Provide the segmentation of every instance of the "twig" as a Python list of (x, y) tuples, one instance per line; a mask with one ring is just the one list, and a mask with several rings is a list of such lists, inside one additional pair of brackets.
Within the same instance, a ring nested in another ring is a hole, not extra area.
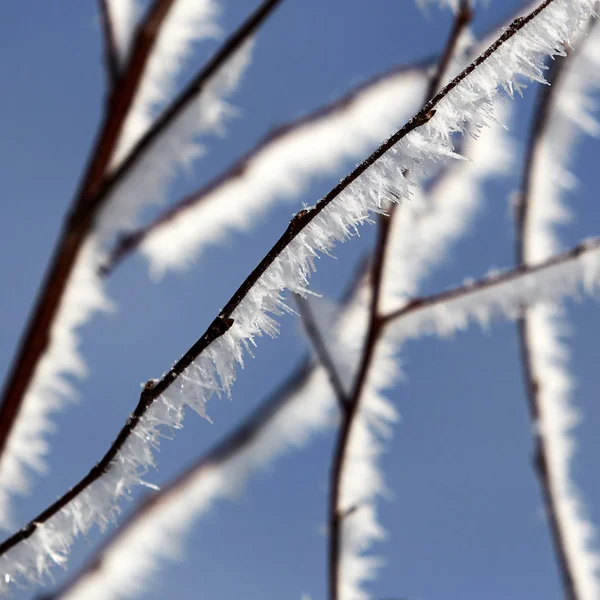
[(524, 276), (542, 273), (546, 270), (578, 260), (584, 254), (598, 251), (600, 247), (600, 238), (593, 238), (575, 246), (565, 252), (557, 254), (545, 261), (532, 265), (521, 265), (498, 275), (484, 278), (434, 294), (415, 298), (399, 309), (383, 315), (384, 326), (387, 326), (411, 313), (444, 304), (451, 301), (467, 297), (478, 292), (485, 291), (509, 282), (518, 280)]
[(307, 335), (317, 355), (319, 361), (327, 372), (329, 378), (341, 410), (344, 411), (347, 403), (347, 396), (341, 379), (334, 361), (328, 350), (324, 339), (322, 333), (317, 325), (310, 303), (302, 296), (295, 294), (295, 300), (298, 307), (301, 319)]
[(108, 4), (108, 0), (98, 0), (101, 21), (103, 33), (104, 58), (110, 93), (119, 80), (121, 69), (119, 63), (119, 55), (115, 37), (114, 26), (111, 16)]
[[(30, 537), (40, 525), (47, 521), (81, 492), (106, 472), (137, 424), (151, 405), (211, 343), (226, 333), (233, 324), (232, 314), (268, 268), (306, 226), (342, 192), (395, 144), (413, 130), (427, 123), (433, 116), (435, 107), (441, 100), (500, 47), (505, 42), (517, 33), (554, 0), (546, 0), (543, 4), (531, 13), (514, 21), (508, 29), (481, 55), (453, 80), (448, 84), (411, 119), (358, 166), (317, 203), (313, 208), (302, 211), (293, 218), (285, 232), (241, 285), (201, 337), (165, 375), (155, 383), (146, 386), (134, 411), (105, 455), (89, 473), (68, 492), (27, 525), (0, 544), (0, 556), (21, 541)], [(580, 248), (579, 253), (585, 251), (585, 246)]]
[(96, 193), (100, 186), (120, 133), (156, 38), (174, 0), (157, 0), (138, 29), (127, 71), (123, 76), (120, 85), (112, 91), (98, 136), (78, 192), (68, 215), (36, 303), (5, 384), (0, 409), (0, 458), (3, 454), (9, 436), (38, 363), (50, 341), (50, 333), (59, 304), (80, 250), (92, 226), (95, 211), (99, 205), (92, 206), (89, 199)]

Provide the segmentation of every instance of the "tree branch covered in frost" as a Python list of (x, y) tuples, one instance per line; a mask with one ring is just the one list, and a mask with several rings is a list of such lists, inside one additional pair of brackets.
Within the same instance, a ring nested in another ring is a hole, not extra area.
[(546, 0), (533, 12), (515, 21), (496, 42), (430, 101), (406, 125), (383, 144), (311, 209), (303, 210), (294, 217), (280, 239), (238, 290), (198, 341), (160, 380), (148, 382), (133, 413), (102, 460), (72, 489), (28, 525), (0, 545), (2, 580), (40, 578), (53, 562), (64, 562), (74, 536), (95, 524), (107, 525), (119, 500), (132, 486), (142, 483), (143, 474), (153, 463), (153, 449), (158, 443), (161, 429), (181, 427), (185, 404), (205, 415), (205, 404), (218, 388), (230, 392), (235, 375), (236, 362), (242, 362), (244, 349), (263, 333), (275, 336), (278, 327), (272, 316), (288, 310), (280, 294), (284, 288), (303, 294), (318, 251), (327, 252), (339, 241), (347, 239), (356, 226), (387, 207), (390, 197), (407, 197), (412, 186), (405, 173), (417, 179), (441, 161), (455, 156), (451, 136), (469, 126), (480, 126), (487, 119), (499, 85), (510, 92), (522, 88), (516, 77), (523, 74), (540, 81), (543, 56), (562, 52), (561, 41), (570, 41), (593, 9), (593, 0)]
[[(175, 558), (192, 521), (202, 517), (218, 501), (238, 492), (253, 474), (273, 462), (287, 451), (307, 445), (312, 438), (334, 424), (336, 406), (326, 372), (319, 364), (305, 361), (280, 388), (231, 434), (195, 463), (192, 468), (149, 498), (119, 529), (100, 552), (63, 588), (56, 593), (56, 597), (73, 599), (80, 598), (103, 600), (134, 597), (148, 584), (148, 574), (157, 570), (163, 558)], [(334, 336), (343, 340), (346, 348), (352, 348), (357, 338), (347, 339), (362, 310), (364, 289), (362, 285), (361, 268), (343, 296), (341, 314), (335, 319)]]
[[(425, 68), (401, 66), (371, 80), (333, 103), (275, 130), (226, 171), (201, 189), (189, 195), (144, 228), (125, 236), (115, 248), (105, 270), (110, 271), (126, 256), (139, 247), (150, 262), (152, 272), (159, 275), (168, 269), (184, 269), (196, 260), (206, 245), (224, 240), (231, 229), (246, 230), (276, 202), (297, 197), (315, 177), (339, 171), (347, 160), (360, 158), (376, 143), (395, 130), (419, 107), (417, 103), (426, 80)], [(236, 203), (236, 211), (231, 210), (232, 201)]]
[[(3, 528), (11, 527), (9, 500), (11, 493), (27, 491), (26, 465), (41, 471), (44, 467), (43, 457), (48, 447), (42, 436), (52, 427), (48, 415), (62, 405), (64, 397), (73, 393), (65, 376), (85, 374), (85, 366), (77, 350), (78, 342), (76, 330), (96, 312), (109, 307), (98, 276), (108, 246), (113, 240), (115, 231), (127, 226), (136, 210), (148, 200), (142, 183), (154, 183), (153, 196), (172, 177), (173, 165), (181, 156), (178, 146), (179, 139), (168, 130), (169, 119), (163, 119), (163, 130), (153, 126), (154, 135), (158, 135), (161, 168), (153, 170), (153, 180), (143, 170), (149, 165), (143, 152), (129, 158), (108, 180), (117, 183), (124, 177), (124, 185), (118, 186), (111, 196), (105, 184), (111, 155), (134, 103), (137, 88), (144, 80), (145, 64), (153, 56), (154, 42), (160, 36), (161, 26), (170, 22), (169, 15), (173, 2), (158, 0), (149, 9), (147, 15), (138, 26), (127, 67), (121, 76), (119, 86), (112, 91), (96, 145), (92, 152), (88, 168), (68, 218), (51, 267), (5, 387), (0, 414), (0, 504)], [(235, 51), (242, 46), (279, 2), (273, 1), (266, 3), (244, 23), (195, 79), (196, 91), (187, 98), (176, 100), (169, 113), (174, 121), (190, 101), (196, 99), (198, 115), (207, 114), (207, 122), (215, 122), (214, 104), (219, 106), (221, 92), (234, 84), (245, 61), (246, 51), (236, 58)], [(187, 126), (185, 141), (197, 131), (184, 118), (178, 124)]]
[[(572, 404), (571, 393), (574, 386), (569, 369), (569, 350), (563, 338), (568, 325), (558, 305), (546, 304), (527, 309), (518, 323), (521, 354), (535, 446), (534, 466), (540, 483), (547, 517), (563, 585), (565, 597), (574, 600), (590, 600), (600, 597), (600, 555), (592, 547), (595, 536), (594, 527), (587, 516), (577, 488), (570, 475), (570, 463), (575, 452), (575, 443), (571, 433), (578, 420), (577, 410)], [(594, 105), (590, 94), (600, 87), (600, 30), (593, 21), (591, 32), (579, 49), (554, 65), (552, 71), (552, 86), (541, 93), (528, 147), (523, 176), (523, 188), (517, 207), (517, 262), (530, 266), (546, 259), (561, 246), (555, 229), (569, 217), (569, 209), (564, 205), (563, 193), (572, 187), (573, 176), (568, 170), (578, 132), (597, 134), (600, 128), (588, 110)]]

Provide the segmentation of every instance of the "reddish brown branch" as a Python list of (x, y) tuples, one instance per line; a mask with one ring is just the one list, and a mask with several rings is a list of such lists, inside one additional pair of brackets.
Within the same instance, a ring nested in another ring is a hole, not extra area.
[(50, 342), (50, 332), (62, 297), (79, 252), (90, 230), (98, 203), (92, 206), (90, 200), (100, 187), (123, 125), (160, 28), (174, 0), (157, 0), (140, 26), (136, 35), (129, 67), (119, 86), (112, 91), (101, 127), (84, 176), (65, 223), (46, 276), (4, 387), (0, 409), (0, 458), (5, 449), (8, 438), (40, 359)]

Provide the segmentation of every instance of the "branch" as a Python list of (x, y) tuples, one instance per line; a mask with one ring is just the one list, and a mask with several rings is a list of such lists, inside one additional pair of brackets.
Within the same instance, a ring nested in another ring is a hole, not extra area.
[[(594, 256), (600, 249), (600, 238), (592, 238), (562, 253), (553, 256), (548, 260), (532, 265), (521, 265), (511, 270), (471, 282), (435, 294), (415, 298), (399, 309), (382, 316), (385, 327), (401, 322), (408, 314), (444, 307), (454, 301), (470, 300), (478, 294), (485, 295), (486, 301), (472, 307), (472, 312), (478, 316), (487, 308), (497, 305), (505, 307), (506, 311), (511, 311), (559, 296), (575, 292), (575, 287), (582, 282), (591, 287), (595, 284), (594, 277), (598, 277), (599, 266), (592, 261), (600, 259)], [(535, 276), (547, 277), (542, 287), (541, 280), (536, 283)], [(576, 267), (582, 267), (582, 272), (569, 270)], [(589, 266), (583, 263), (588, 257), (591, 262)], [(497, 297), (487, 293), (492, 291), (498, 293)], [(451, 316), (440, 311), (440, 317)], [(499, 292), (504, 293), (506, 297), (501, 296)], [(558, 287), (561, 282), (564, 288)]]
[(308, 300), (300, 295), (296, 294), (294, 298), (299, 310), (300, 316), (308, 338), (316, 353), (318, 360), (323, 366), (327, 373), (341, 410), (344, 411), (347, 403), (346, 393), (338, 369), (325, 341), (323, 333), (318, 326), (311, 306)]
[(107, 0), (98, 0), (100, 16), (102, 25), (103, 34), (104, 56), (105, 65), (110, 91), (114, 88), (118, 81), (120, 76), (119, 55), (115, 37), (114, 26), (111, 17)]
[[(534, 450), (533, 466), (539, 483), (565, 599), (580, 600), (598, 595), (597, 583), (589, 589), (589, 581), (597, 581), (596, 573), (587, 573), (580, 552), (587, 553), (588, 540), (569, 538), (569, 530), (583, 531), (579, 506), (563, 506), (578, 501), (562, 497), (561, 471), (568, 472), (566, 467), (572, 456), (563, 456), (557, 466), (555, 448), (561, 437), (567, 438), (568, 431), (551, 426), (556, 419), (555, 412), (567, 423), (571, 414), (566, 391), (557, 393), (548, 379), (556, 370), (563, 377), (566, 373), (552, 351), (560, 345), (555, 316), (542, 308), (535, 311), (524, 309), (517, 325), (522, 371), (532, 427)], [(560, 202), (560, 181), (550, 183), (559, 190), (548, 194), (545, 189), (538, 189), (542, 178), (550, 178), (565, 167), (576, 123), (570, 122), (572, 115), (561, 115), (561, 102), (576, 103), (571, 96), (584, 96), (583, 90), (594, 83), (585, 80), (589, 73), (576, 73), (577, 60), (588, 42), (584, 41), (576, 52), (571, 51), (566, 57), (555, 61), (550, 70), (551, 87), (540, 90), (535, 115), (530, 132), (522, 176), (522, 189), (516, 209), (515, 250), (517, 265), (533, 264), (546, 255), (549, 247), (557, 245), (553, 230), (560, 222), (565, 209)], [(545, 334), (544, 348), (536, 343), (536, 336)], [(560, 97), (563, 90), (567, 90), (568, 99)]]
[[(203, 206), (214, 206), (217, 202), (223, 205), (223, 213), (228, 217), (224, 222), (228, 225), (232, 222), (227, 209), (231, 195), (237, 195), (239, 189), (248, 203), (252, 203), (248, 210), (263, 210), (269, 197), (264, 191), (266, 183), (255, 180), (268, 164), (272, 164), (274, 155), (286, 155), (287, 145), (293, 142), (296, 136), (315, 135), (315, 131), (321, 125), (344, 114), (346, 110), (356, 108), (362, 97), (374, 91), (378, 86), (405, 76), (409, 77), (423, 73), (430, 61), (415, 64), (401, 65), (371, 79), (330, 104), (320, 108), (305, 116), (278, 127), (268, 134), (253, 148), (222, 173), (205, 185), (175, 203), (147, 225), (120, 238), (115, 245), (102, 269), (102, 275), (109, 275), (126, 258), (141, 247), (154, 235), (178, 223), (198, 218), (200, 231), (210, 227), (210, 235), (214, 238), (214, 232), (223, 229), (223, 221), (214, 219), (207, 221), (208, 215), (195, 213)], [(289, 159), (279, 168), (284, 174), (279, 185), (273, 186), (271, 177), (268, 192), (279, 199), (289, 193), (288, 178), (296, 178), (307, 171), (307, 158), (303, 155)], [(187, 232), (178, 231), (173, 236), (173, 243), (194, 249), (194, 241)], [(352, 129), (352, 123), (339, 125), (350, 129), (350, 133), (359, 138), (357, 146), (357, 154), (364, 137), (373, 137), (373, 125), (365, 132)], [(345, 158), (348, 154), (346, 136), (342, 145), (334, 150), (334, 159)], [(321, 172), (326, 168), (321, 161), (308, 168), (308, 174)], [(251, 202), (258, 193), (252, 194), (254, 188), (260, 189), (260, 201)], [(397, 100), (392, 97), (389, 102)]]
[[(529, 320), (528, 311), (524, 310), (523, 315), (517, 322), (520, 355), (534, 442), (534, 455), (533, 464), (541, 490), (544, 504), (544, 512), (547, 517), (551, 538), (563, 588), (565, 600), (579, 600), (577, 595), (573, 577), (569, 564), (566, 546), (557, 511), (557, 506), (552, 490), (548, 453), (543, 432), (541, 428), (541, 411), (540, 384), (534, 374), (531, 341), (528, 332)], [(516, 261), (518, 265), (525, 266), (528, 225), (530, 219), (531, 193), (533, 182), (536, 151), (540, 140), (544, 135), (552, 109), (552, 104), (561, 76), (564, 72), (567, 59), (558, 59), (553, 63), (549, 77), (550, 86), (539, 91), (538, 103), (529, 139), (524, 166), (523, 179), (525, 186), (518, 202), (516, 214)]]
[(0, 460), (5, 450), (8, 438), (19, 413), (24, 397), (33, 377), (39, 361), (49, 344), (52, 326), (62, 297), (82, 246), (92, 227), (93, 219), (99, 204), (92, 205), (90, 199), (99, 188), (126, 117), (157, 36), (174, 0), (157, 0), (138, 29), (129, 66), (118, 87), (113, 90), (95, 146), (91, 154), (85, 174), (68, 216), (36, 303), (5, 384), (0, 407)]

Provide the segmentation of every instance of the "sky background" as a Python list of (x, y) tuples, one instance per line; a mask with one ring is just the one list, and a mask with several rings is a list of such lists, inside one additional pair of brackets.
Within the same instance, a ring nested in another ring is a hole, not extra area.
[[(407, 379), (389, 393), (402, 416), (382, 463), (393, 498), (378, 505), (390, 539), (374, 548), (388, 563), (372, 587), (374, 599), (440, 600), (562, 598), (531, 460), (532, 450), (514, 323), (501, 323), (484, 332), (476, 326), (450, 340), (426, 339), (410, 343), (401, 358)], [(0, 313), (0, 375), (5, 375), (90, 148), (102, 108), (104, 83), (96, 3), (88, 1), (3, 0), (0, 16), (0, 175), (2, 186), (0, 237), (1, 308)], [(319, 199), (346, 171), (319, 180), (293, 207), (281, 205), (246, 234), (236, 234), (229, 245), (210, 248), (193, 270), (152, 283), (142, 258), (129, 259), (111, 278), (107, 288), (119, 311), (97, 317), (82, 330), (82, 352), (90, 368), (89, 378), (77, 382), (81, 400), (56, 417), (48, 476), (36, 479), (31, 496), (18, 500), (19, 523), (24, 524), (80, 478), (100, 458), (137, 402), (140, 382), (159, 375), (191, 345), (285, 227), (292, 212)], [(394, 65), (428, 56), (442, 49), (451, 17), (432, 6), (425, 17), (410, 0), (287, 0), (261, 31), (253, 61), (233, 102), (240, 110), (225, 138), (210, 140), (207, 155), (173, 187), (172, 199), (210, 179), (273, 128), (337, 98), (362, 81)], [(159, 580), (143, 597), (279, 600), (309, 593), (316, 600), (325, 596), (326, 566), (324, 524), (333, 431), (300, 452), (290, 454), (253, 479), (238, 500), (223, 503), (192, 529), (182, 562), (165, 564)], [(213, 401), (209, 409), (214, 425), (189, 414), (183, 430), (162, 445), (153, 482), (165, 483), (230, 430), (291, 372), (306, 351), (296, 318), (284, 318), (279, 340), (261, 339), (255, 357), (238, 376), (231, 400)], [(600, 439), (598, 340), (600, 316), (596, 302), (585, 300), (567, 303), (572, 330), (573, 371), (578, 381), (575, 401), (585, 417), (577, 431), (579, 449), (573, 470), (593, 519), (600, 524), (600, 482), (597, 476)], [(486, 186), (485, 210), (440, 270), (426, 282), (428, 292), (483, 274), (491, 267), (511, 267), (513, 246), (508, 196), (518, 186), (518, 168), (509, 179)], [(569, 197), (576, 217), (562, 236), (566, 244), (600, 232), (598, 141), (586, 139), (580, 146), (574, 170), (581, 184)], [(336, 249), (337, 260), (321, 259), (313, 288), (336, 297), (373, 238), (374, 228), (366, 228), (360, 237)], [(476, 32), (497, 23), (521, 2), (498, 0), (477, 11)], [(229, 31), (257, 4), (248, 0), (222, 1), (224, 31)], [(536, 85), (519, 102), (517, 117), (511, 127), (521, 153)], [(74, 546), (70, 565), (76, 568), (103, 538), (96, 532)], [(215, 49), (215, 42), (200, 45), (189, 66), (194, 69)], [(18, 598), (34, 597), (34, 592), (23, 592)]]

